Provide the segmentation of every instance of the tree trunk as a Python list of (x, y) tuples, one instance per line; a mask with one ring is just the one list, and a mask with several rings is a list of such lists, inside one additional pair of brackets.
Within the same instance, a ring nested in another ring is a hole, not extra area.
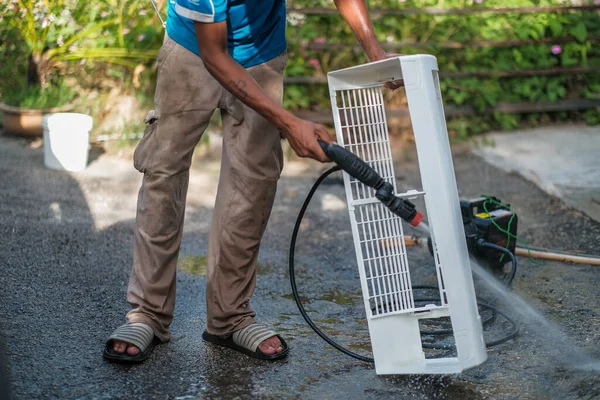
[(29, 56), (27, 76), (27, 82), (29, 86), (40, 86), (41, 84), (40, 67), (39, 62), (39, 58), (32, 54)]

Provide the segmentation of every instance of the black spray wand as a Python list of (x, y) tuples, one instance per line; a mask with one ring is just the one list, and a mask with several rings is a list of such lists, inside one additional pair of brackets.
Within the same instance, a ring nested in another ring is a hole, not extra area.
[(393, 213), (399, 216), (411, 225), (415, 227), (420, 224), (423, 218), (422, 214), (416, 210), (415, 205), (409, 201), (399, 198), (394, 195), (393, 186), (387, 182), (371, 167), (367, 163), (351, 152), (336, 144), (329, 144), (319, 140), (318, 141), (321, 147), (327, 156), (352, 177), (375, 190), (375, 197), (379, 200)]

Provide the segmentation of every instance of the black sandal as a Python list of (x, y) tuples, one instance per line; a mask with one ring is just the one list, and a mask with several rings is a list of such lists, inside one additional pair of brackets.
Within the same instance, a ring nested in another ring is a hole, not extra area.
[[(202, 334), (202, 338), (208, 342), (233, 349), (243, 353), (249, 356), (264, 360), (276, 360), (281, 359), (287, 356), (289, 352), (289, 347), (282, 337), (278, 334), (257, 323), (254, 323), (235, 332), (227, 338), (211, 334), (206, 331)], [(259, 345), (265, 340), (277, 335), (284, 349), (280, 352), (273, 354), (266, 354), (260, 350)]]
[[(140, 363), (147, 359), (154, 349), (155, 345), (160, 344), (160, 340), (154, 335), (154, 331), (149, 325), (142, 323), (123, 324), (115, 330), (107, 340), (103, 355), (105, 359), (114, 362), (126, 364), (133, 363)], [(113, 348), (113, 342), (116, 340), (122, 341), (134, 345), (141, 350), (137, 355), (131, 355), (126, 352), (122, 353), (115, 352)]]

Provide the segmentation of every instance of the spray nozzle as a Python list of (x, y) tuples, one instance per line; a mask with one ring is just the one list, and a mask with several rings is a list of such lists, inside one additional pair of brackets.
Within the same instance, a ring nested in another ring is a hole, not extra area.
[(364, 184), (376, 190), (375, 197), (379, 200), (393, 213), (397, 215), (415, 227), (422, 221), (423, 215), (417, 211), (414, 204), (407, 200), (399, 198), (394, 195), (393, 186), (387, 182), (371, 167), (367, 163), (351, 152), (336, 144), (329, 144), (319, 140), (318, 141), (321, 147), (327, 156), (346, 172), (353, 177)]

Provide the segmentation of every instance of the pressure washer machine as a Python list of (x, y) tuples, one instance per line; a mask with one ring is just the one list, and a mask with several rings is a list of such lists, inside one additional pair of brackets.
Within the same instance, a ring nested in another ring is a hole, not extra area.
[[(493, 269), (500, 270), (511, 259), (505, 255), (507, 250), (514, 255), (516, 248), (518, 217), (512, 210), (509, 204), (504, 204), (496, 197), (487, 196), (474, 199), (460, 201), (460, 205), (467, 243), (470, 252)], [(494, 244), (504, 250), (481, 246), (483, 242)]]

